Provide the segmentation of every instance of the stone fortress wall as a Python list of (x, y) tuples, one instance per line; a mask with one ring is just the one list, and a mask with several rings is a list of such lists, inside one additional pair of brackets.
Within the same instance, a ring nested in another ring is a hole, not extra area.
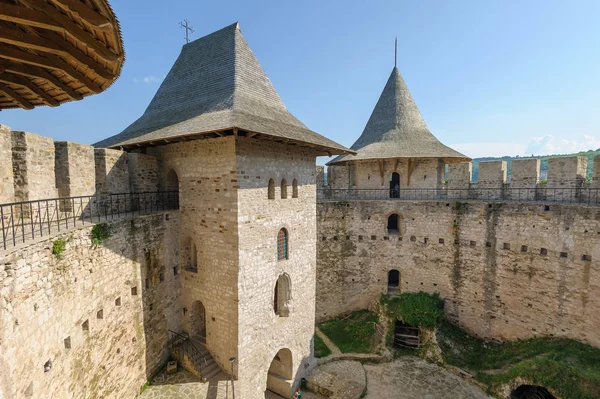
[[(464, 328), (481, 337), (500, 340), (518, 339), (544, 335), (564, 336), (600, 347), (600, 321), (597, 316), (600, 300), (600, 206), (587, 206), (587, 198), (570, 198), (583, 201), (582, 205), (550, 202), (562, 199), (548, 194), (555, 188), (600, 188), (600, 157), (596, 157), (592, 182), (585, 182), (586, 159), (582, 157), (550, 158), (547, 184), (539, 184), (539, 160), (513, 160), (511, 184), (506, 184), (506, 166), (504, 162), (480, 162), (479, 182), (471, 183), (471, 163), (450, 164), (447, 185), (440, 185), (439, 199), (414, 201), (382, 200), (336, 200), (327, 195), (331, 188), (349, 187), (345, 176), (336, 165), (327, 186), (323, 185), (323, 168), (317, 170), (320, 197), (317, 204), (317, 321), (369, 306), (388, 290), (388, 271), (400, 271), (399, 292), (438, 292), (446, 301), (446, 314)], [(540, 192), (539, 187), (548, 187), (547, 197), (538, 197), (539, 202), (510, 201), (510, 187)], [(451, 189), (469, 189), (475, 198), (489, 188), (497, 189), (492, 196), (473, 201), (451, 199)], [(399, 216), (399, 231), (388, 231), (388, 216), (395, 213)], [(383, 170), (386, 177), (393, 171), (393, 161), (383, 161)], [(379, 189), (388, 189), (387, 181)]]
[[(207, 348), (222, 369), (230, 371), (229, 357), (236, 357), (236, 393), (248, 398), (263, 397), (267, 382), (283, 392), (297, 386), (316, 363), (312, 355), (316, 261), (316, 203), (314, 153), (275, 142), (266, 147), (261, 143), (242, 137), (197, 140), (149, 148), (146, 153), (131, 153), (66, 142), (57, 142), (28, 132), (12, 132), (2, 125), (0, 141), (0, 179), (2, 204), (70, 196), (83, 196), (179, 189), (180, 210), (123, 218), (110, 223), (114, 235), (98, 248), (91, 246), (91, 226), (53, 234), (0, 251), (0, 397), (43, 397), (51, 392), (56, 397), (135, 397), (140, 387), (167, 359), (168, 330), (192, 332), (198, 322), (197, 304), (201, 303)], [(276, 281), (284, 274), (290, 283), (291, 298), (285, 304), (287, 315), (276, 316), (272, 307)], [(289, 260), (277, 261), (276, 240), (280, 228), (289, 230)], [(59, 258), (51, 253), (54, 240), (66, 240), (66, 250)], [(276, 180), (275, 199), (268, 199), (268, 181)], [(280, 182), (287, 179), (287, 198), (283, 199)]]
[[(0, 398), (48, 397), (136, 397), (141, 385), (167, 360), (168, 329), (177, 330), (181, 324), (181, 271), (179, 267), (179, 211), (117, 219), (109, 224), (113, 233), (101, 246), (93, 247), (91, 241), (91, 226), (72, 229), (0, 251)], [(48, 138), (25, 132), (11, 132), (8, 127), (0, 125), (0, 203), (37, 200), (61, 197), (157, 190), (159, 186), (157, 160), (149, 155), (102, 149), (66, 142), (54, 142)], [(59, 257), (52, 253), (53, 242), (60, 239), (66, 241), (66, 249)]]

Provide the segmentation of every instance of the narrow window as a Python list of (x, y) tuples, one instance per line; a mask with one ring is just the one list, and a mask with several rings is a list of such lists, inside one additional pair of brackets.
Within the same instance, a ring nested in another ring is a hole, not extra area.
[(297, 179), (293, 179), (292, 186), (292, 198), (298, 198), (298, 184)]
[(284, 317), (289, 317), (291, 294), (291, 282), (290, 278), (287, 274), (283, 274), (279, 276), (275, 285), (274, 294), (274, 312), (277, 316)]
[(275, 199), (275, 184), (273, 179), (270, 179), (268, 183), (268, 199)]
[(541, 248), (540, 251), (540, 255), (545, 256), (548, 254), (548, 250), (545, 248)]
[(525, 252), (524, 253), (528, 251), (528, 246), (524, 245), (522, 245), (521, 248), (521, 252)]
[(119, 296), (117, 299), (116, 297), (115, 304), (117, 306), (121, 306), (121, 299)]
[(510, 250), (510, 243), (504, 243), (503, 245), (503, 249), (508, 250)]
[(70, 349), (71, 347), (71, 340), (70, 336), (64, 339), (64, 345), (65, 349)]
[(287, 197), (287, 181), (284, 179), (282, 179), (281, 184), (281, 197), (282, 199), (286, 199)]
[(82, 330), (85, 331), (89, 331), (89, 322), (90, 321), (86, 320), (82, 323)]
[(103, 319), (103, 309), (102, 309), (98, 311), (97, 314), (97, 319)]
[(131, 287), (131, 295), (133, 296), (137, 295), (137, 287)]
[(285, 260), (289, 258), (288, 249), (288, 234), (286, 229), (282, 228), (278, 233), (277, 238), (277, 260)]
[(399, 226), (399, 218), (397, 214), (393, 214), (388, 217), (387, 228), (389, 234), (391, 235), (395, 235), (399, 234), (400, 231)]
[(444, 238), (439, 238), (439, 244), (444, 244), (445, 242)]
[(591, 255), (582, 255), (582, 261), (591, 262), (592, 258)]
[(399, 293), (400, 287), (399, 289), (400, 281), (400, 272), (397, 270), (390, 270), (388, 273), (388, 288), (387, 290), (388, 294), (395, 294)]
[(44, 365), (44, 372), (49, 372), (52, 368), (52, 364), (51, 360), (48, 360)]
[(389, 194), (390, 198), (399, 198), (400, 181), (400, 177), (399, 173), (395, 172), (390, 175), (390, 181)]

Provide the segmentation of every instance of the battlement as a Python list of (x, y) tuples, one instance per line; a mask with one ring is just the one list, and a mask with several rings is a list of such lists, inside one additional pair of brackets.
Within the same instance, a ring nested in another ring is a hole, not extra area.
[[(448, 170), (446, 189), (465, 189), (476, 186), (480, 188), (535, 188), (541, 185), (550, 188), (580, 188), (585, 187), (600, 188), (600, 155), (594, 158), (593, 178), (591, 182), (586, 180), (587, 158), (582, 156), (552, 158), (548, 160), (547, 180), (540, 181), (540, 159), (513, 159), (511, 172), (509, 175), (506, 161), (491, 161), (479, 162), (479, 172), (477, 182), (473, 181), (473, 166), (471, 162), (454, 163), (446, 165)], [(411, 170), (411, 179), (406, 178), (409, 169), (402, 167), (404, 163), (386, 160), (379, 162), (379, 171), (372, 171), (372, 166), (367, 163), (354, 165), (356, 172), (366, 174), (368, 178), (356, 185), (356, 179), (350, 180), (349, 165), (335, 165), (328, 167), (327, 176), (327, 184), (322, 177), (317, 183), (320, 188), (326, 187), (334, 189), (374, 189), (381, 188), (388, 189), (387, 184), (392, 173), (398, 173), (400, 177), (400, 189), (423, 188), (440, 188), (437, 183), (429, 187), (425, 187), (421, 184), (414, 186), (419, 176), (415, 176), (415, 168)], [(323, 173), (323, 167), (318, 167), (317, 174)], [(367, 181), (377, 181), (375, 186)]]
[(111, 194), (131, 192), (158, 191), (158, 163), (155, 157), (146, 154), (132, 153), (109, 149), (100, 149), (87, 145), (63, 141), (58, 141), (28, 132), (12, 131), (8, 126), (0, 125), (0, 203), (11, 203), (63, 197), (86, 196), (97, 194)]

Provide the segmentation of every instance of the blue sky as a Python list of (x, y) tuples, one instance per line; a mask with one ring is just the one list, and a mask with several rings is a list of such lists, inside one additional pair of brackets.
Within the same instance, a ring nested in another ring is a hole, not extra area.
[(398, 36), (398, 66), (430, 129), (443, 142), (473, 157), (554, 153), (600, 148), (600, 2), (596, 0), (562, 1), (480, 1), (397, 1), (242, 1), (210, 2), (194, 0), (111, 0), (121, 24), (127, 57), (121, 76), (106, 92), (55, 108), (41, 107), (32, 111), (10, 110), (0, 112), (0, 122), (16, 130), (26, 130), (59, 140), (92, 143), (121, 131), (141, 115), (179, 53), (186, 34), (177, 24), (187, 17), (195, 30), (193, 40), (238, 20), (243, 33), (289, 110), (312, 129), (349, 147), (361, 133), (393, 67), (394, 37)]

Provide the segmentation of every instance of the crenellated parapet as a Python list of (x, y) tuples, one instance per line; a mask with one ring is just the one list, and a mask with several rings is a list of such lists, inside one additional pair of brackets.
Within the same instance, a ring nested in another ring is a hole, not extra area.
[[(327, 171), (326, 185), (317, 184), (321, 191), (320, 198), (339, 199), (385, 199), (389, 198), (420, 199), (445, 199), (540, 201), (600, 204), (600, 155), (594, 158), (593, 178), (588, 182), (586, 175), (588, 159), (584, 156), (550, 158), (548, 162), (547, 179), (540, 180), (540, 159), (514, 159), (509, 174), (507, 161), (485, 161), (478, 164), (479, 171), (477, 181), (473, 181), (473, 166), (471, 162), (453, 163), (446, 165), (447, 175), (446, 183), (439, 186), (437, 180), (425, 185), (422, 176), (434, 174), (436, 170), (444, 170), (444, 165), (437, 167), (432, 166), (427, 174), (411, 168), (401, 167), (403, 163), (381, 162), (379, 170), (369, 169), (366, 164), (355, 164), (353, 174), (348, 165), (330, 165)], [(393, 198), (391, 183), (397, 170), (399, 174), (399, 195)], [(368, 179), (352, 179), (353, 175), (367, 175)], [(369, 180), (375, 180), (376, 184), (371, 184)], [(410, 178), (405, 177), (410, 174)]]
[(158, 162), (154, 156), (138, 153), (129, 153), (111, 149), (95, 148), (91, 146), (64, 141), (54, 141), (50, 138), (23, 131), (12, 131), (8, 126), (0, 125), (0, 200), (2, 204), (46, 199), (121, 193), (158, 191)]

